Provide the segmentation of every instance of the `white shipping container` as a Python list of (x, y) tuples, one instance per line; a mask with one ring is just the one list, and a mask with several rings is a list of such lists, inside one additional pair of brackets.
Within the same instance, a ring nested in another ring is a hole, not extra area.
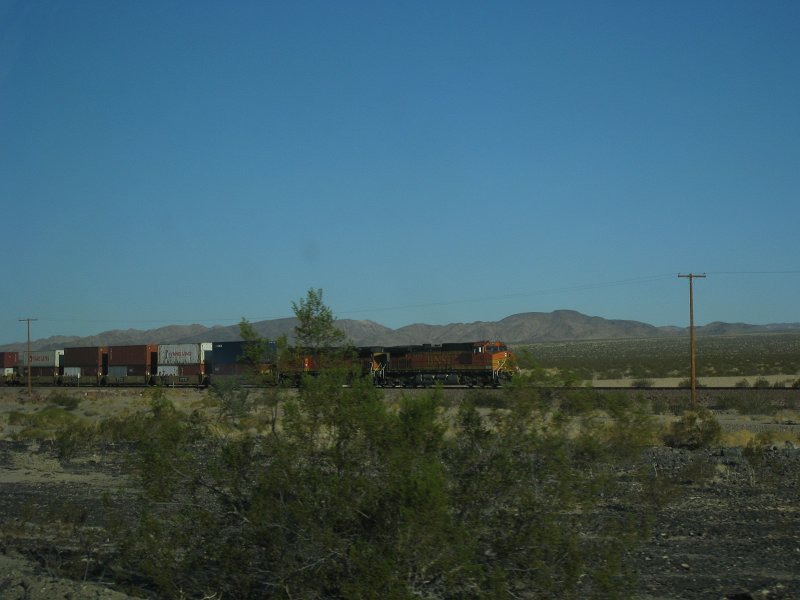
[[(64, 350), (51, 350), (49, 351), (30, 351), (31, 360), (30, 367), (57, 367), (61, 365)], [(18, 361), (18, 367), (26, 367), (29, 365), (28, 360), (28, 351), (19, 352)]]
[(81, 367), (65, 367), (63, 375), (66, 377), (75, 377), (79, 378), (81, 375)]
[(176, 365), (199, 364), (204, 363), (205, 352), (211, 351), (212, 343), (191, 343), (189, 344), (173, 344), (159, 345), (158, 356), (158, 365)]
[(178, 376), (179, 372), (179, 366), (163, 366), (159, 365), (157, 373), (158, 376)]

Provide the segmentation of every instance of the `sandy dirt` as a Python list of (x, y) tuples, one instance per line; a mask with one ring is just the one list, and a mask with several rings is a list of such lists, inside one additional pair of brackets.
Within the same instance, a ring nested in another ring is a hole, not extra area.
[[(748, 384), (751, 388), (755, 382), (760, 379), (766, 380), (772, 386), (776, 384), (782, 384), (786, 387), (790, 387), (799, 379), (797, 374), (782, 375), (783, 374), (754, 376), (698, 377), (698, 383), (711, 388), (727, 387), (733, 388), (744, 379)], [(593, 387), (630, 387), (635, 379), (629, 378), (622, 379), (597, 379), (590, 382)], [(677, 387), (687, 379), (684, 377), (673, 377), (669, 378), (647, 378), (653, 387)]]

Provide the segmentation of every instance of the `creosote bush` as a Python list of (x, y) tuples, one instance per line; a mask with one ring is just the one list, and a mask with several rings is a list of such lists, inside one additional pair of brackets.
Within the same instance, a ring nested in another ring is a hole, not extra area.
[[(396, 409), (389, 408), (380, 391), (360, 379), (343, 388), (344, 373), (304, 379), (296, 396), (282, 396), (280, 426), (255, 432), (239, 428), (247, 419), (225, 419), (226, 430), (216, 421), (176, 412), (164, 399), (155, 398), (136, 446), (140, 485), (133, 520), (121, 519), (113, 535), (119, 548), (114, 571), (140, 592), (163, 597), (290, 598), (339, 598), (372, 597), (404, 598), (611, 597), (624, 594), (633, 577), (622, 568), (622, 554), (646, 532), (649, 482), (633, 466), (641, 448), (652, 443), (652, 427), (642, 401), (624, 403), (622, 397), (606, 400), (603, 424), (587, 415), (580, 428), (538, 388), (522, 379), (507, 388), (501, 408), (478, 408), (468, 399), (455, 412), (445, 410), (441, 391), (401, 399)], [(606, 503), (629, 506), (630, 511), (605, 510)]]
[(78, 407), (82, 399), (67, 393), (59, 391), (50, 395), (48, 401), (67, 410), (73, 410)]
[(693, 449), (708, 448), (719, 444), (722, 436), (721, 426), (710, 410), (702, 408), (695, 410), (687, 410), (680, 419), (672, 423), (664, 436), (664, 443), (669, 446), (679, 448)]
[(631, 381), (631, 387), (638, 388), (649, 388), (653, 386), (653, 380), (646, 378), (639, 378)]

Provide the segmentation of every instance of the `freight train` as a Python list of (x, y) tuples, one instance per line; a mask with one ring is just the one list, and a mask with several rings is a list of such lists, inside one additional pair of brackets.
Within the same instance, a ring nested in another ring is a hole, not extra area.
[(262, 385), (277, 384), (281, 382), (298, 383), (303, 375), (318, 375), (327, 369), (342, 368), (369, 378), (376, 386), (422, 386), (435, 385), (498, 386), (511, 379), (516, 367), (513, 354), (503, 342), (487, 341), (383, 347), (357, 347), (345, 352), (291, 348), (279, 350), (276, 342), (257, 344), (239, 341), (196, 343), (75, 347), (56, 350), (21, 352), (0, 352), (0, 364), (3, 368), (3, 379), (6, 385), (25, 385), (30, 378), (32, 385), (93, 386), (205, 386), (214, 382), (232, 379)]

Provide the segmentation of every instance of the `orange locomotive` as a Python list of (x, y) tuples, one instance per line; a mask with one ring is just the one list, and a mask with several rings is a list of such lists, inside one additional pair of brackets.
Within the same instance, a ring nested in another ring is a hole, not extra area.
[(497, 386), (510, 379), (515, 368), (513, 355), (502, 341), (480, 341), (463, 343), (446, 343), (439, 345), (430, 344), (373, 349), (372, 354), (371, 374), (376, 385), (385, 386), (429, 385), (439, 382), (446, 385)]

